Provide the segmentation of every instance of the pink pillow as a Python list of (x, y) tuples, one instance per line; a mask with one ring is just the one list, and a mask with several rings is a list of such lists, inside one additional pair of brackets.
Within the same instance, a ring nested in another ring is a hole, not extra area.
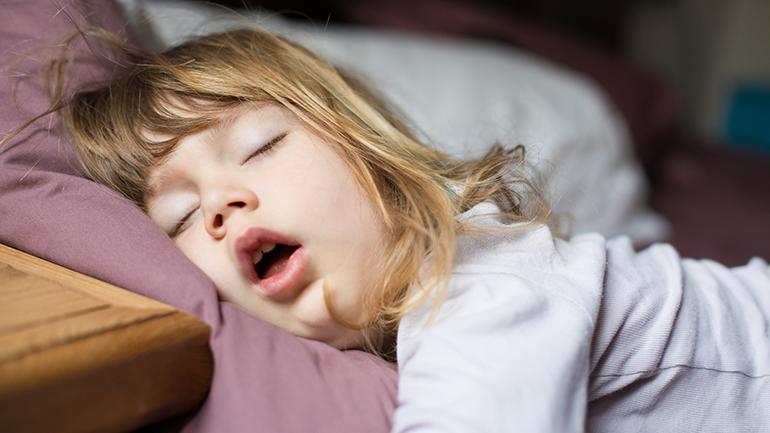
[[(113, 192), (81, 177), (81, 171), (56, 114), (36, 122), (0, 150), (0, 242), (187, 311), (207, 322), (212, 330), (210, 343), (216, 364), (211, 391), (204, 405), (186, 426), (185, 431), (240, 431), (389, 432), (396, 402), (397, 374), (389, 365), (370, 355), (355, 351), (342, 352), (323, 344), (298, 338), (229, 304), (218, 302), (212, 282), (176, 249), (175, 245), (140, 211)], [(19, 64), (19, 53), (29, 54), (37, 47), (48, 46), (71, 27), (63, 11), (84, 21), (125, 35), (124, 21), (119, 8), (110, 0), (27, 0), (4, 3), (0, 21), (0, 64), (3, 72), (0, 87), (0, 131), (8, 133), (48, 107), (39, 73), (43, 61), (28, 59)], [(104, 73), (81, 62), (75, 76), (86, 80)], [(45, 59), (46, 52), (39, 52), (34, 57)], [(12, 102), (11, 91), (17, 99), (18, 108)]]

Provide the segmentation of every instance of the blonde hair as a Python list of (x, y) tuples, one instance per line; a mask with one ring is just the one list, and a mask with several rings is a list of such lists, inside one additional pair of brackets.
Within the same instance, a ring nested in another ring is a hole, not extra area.
[[(117, 191), (146, 211), (145, 200), (151, 193), (148, 183), (149, 172), (173, 151), (180, 138), (217, 121), (223, 113), (245, 102), (277, 104), (291, 111), (311, 131), (331, 144), (350, 168), (362, 190), (378, 211), (389, 235), (388, 251), (366, 303), (372, 306), (372, 315), (363, 323), (346, 323), (334, 310), (326, 291), (327, 307), (338, 322), (353, 328), (376, 326), (384, 331), (394, 330), (401, 317), (450, 278), (457, 234), (472, 227), (458, 223), (454, 217), (486, 200), (494, 200), (511, 223), (546, 224), (550, 214), (546, 200), (526, 173), (523, 147), (508, 149), (496, 145), (484, 157), (469, 161), (459, 161), (420, 143), (395, 110), (360, 80), (341, 71), (303, 47), (258, 28), (248, 28), (198, 38), (161, 53), (132, 51), (101, 31), (80, 29), (80, 33), (95, 34), (118, 49), (124, 62), (125, 74), (94, 90), (79, 92), (66, 102), (64, 114), (88, 177)], [(418, 299), (409, 299), (410, 288), (418, 284), (424, 289)], [(152, 136), (173, 137), (163, 141), (152, 141)], [(430, 266), (423, 267), (430, 256)]]

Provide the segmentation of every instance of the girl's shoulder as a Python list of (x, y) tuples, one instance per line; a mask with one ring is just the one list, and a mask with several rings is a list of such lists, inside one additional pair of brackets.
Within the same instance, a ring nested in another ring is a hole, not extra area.
[(491, 265), (496, 264), (512, 268), (539, 270), (547, 269), (554, 271), (564, 267), (585, 266), (589, 262), (596, 266), (605, 266), (607, 240), (599, 233), (586, 233), (578, 235), (567, 241), (554, 236), (550, 227), (544, 224), (508, 223), (495, 204), (484, 202), (457, 217), (458, 223), (462, 225), (463, 230), (457, 241), (457, 251), (455, 261), (455, 267), (467, 266), (471, 264)]
[(595, 233), (581, 234), (567, 241), (554, 237), (549, 227), (545, 225), (507, 224), (499, 215), (494, 204), (484, 203), (461, 215), (461, 221), (469, 226), (458, 239), (450, 291), (469, 290), (473, 287), (484, 287), (486, 291), (495, 291), (505, 298), (517, 290), (530, 293), (537, 297), (546, 297), (556, 302), (564, 301), (591, 316), (595, 315), (601, 300), (607, 256), (607, 243), (604, 237)]

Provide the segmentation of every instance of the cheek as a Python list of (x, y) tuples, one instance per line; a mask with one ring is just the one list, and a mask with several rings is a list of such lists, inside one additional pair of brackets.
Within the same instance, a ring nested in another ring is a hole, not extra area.
[(306, 326), (311, 328), (329, 324), (334, 322), (331, 317), (324, 298), (324, 294), (323, 285), (326, 281), (317, 281), (313, 287), (309, 287), (303, 291), (301, 295), (297, 300), (292, 307), (292, 312), (294, 316), (300, 319)]
[(200, 242), (195, 235), (192, 230), (188, 230), (173, 240), (177, 246), (182, 252), (183, 254), (200, 267), (201, 257), (199, 257), (201, 250)]
[(279, 180), (281, 188), (287, 191), (293, 191), (302, 195), (305, 200), (328, 200), (337, 201), (356, 184), (349, 168), (327, 144), (313, 142), (311, 143), (304, 143), (286, 152), (281, 164), (270, 168), (274, 170), (272, 177)]
[(223, 271), (226, 267), (226, 263), (222, 263), (218, 256), (209, 252), (205, 243), (205, 239), (202, 239), (193, 232), (187, 232), (174, 241), (177, 246), (188, 259), (189, 259), (205, 273), (214, 283), (221, 299), (225, 300), (229, 300), (230, 296), (221, 289), (232, 286), (231, 282), (227, 282), (226, 275)]
[(315, 214), (322, 210), (339, 209), (339, 205), (343, 201), (350, 190), (351, 179), (333, 166), (314, 159), (305, 164), (296, 165), (282, 172), (279, 183), (280, 187), (286, 195), (294, 197), (296, 202), (307, 206)]

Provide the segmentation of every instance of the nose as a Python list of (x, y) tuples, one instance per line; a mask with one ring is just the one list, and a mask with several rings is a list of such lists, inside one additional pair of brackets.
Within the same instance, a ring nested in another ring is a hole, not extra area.
[(201, 198), (201, 210), (207, 232), (214, 238), (219, 239), (225, 236), (227, 228), (227, 221), (231, 219), (234, 214), (239, 211), (250, 211), (256, 209), (259, 204), (258, 198), (254, 192), (247, 188), (232, 186), (216, 186), (208, 189), (204, 192)]

